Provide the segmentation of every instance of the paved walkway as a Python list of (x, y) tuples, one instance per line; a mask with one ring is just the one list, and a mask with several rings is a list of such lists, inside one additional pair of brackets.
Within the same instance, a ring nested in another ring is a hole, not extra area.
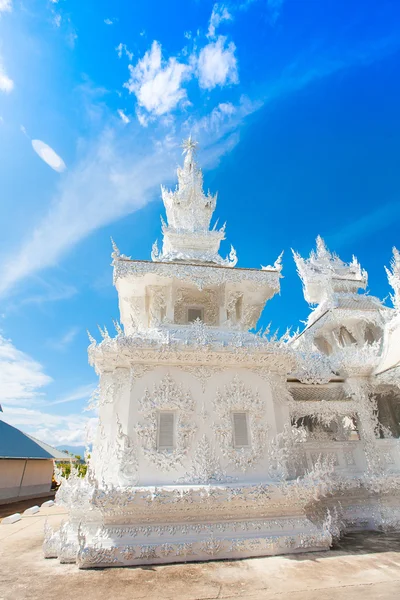
[(313, 553), (280, 557), (259, 558), (237, 561), (221, 561), (164, 566), (86, 570), (80, 570), (74, 565), (61, 565), (55, 560), (44, 560), (41, 551), (45, 514), (53, 526), (58, 526), (65, 515), (61, 508), (54, 506), (32, 516), (23, 517), (21, 521), (12, 525), (0, 525), (0, 600), (203, 600), (244, 598), (253, 600), (400, 600), (400, 535), (385, 536), (373, 533), (352, 535), (347, 536), (338, 548), (326, 553)]

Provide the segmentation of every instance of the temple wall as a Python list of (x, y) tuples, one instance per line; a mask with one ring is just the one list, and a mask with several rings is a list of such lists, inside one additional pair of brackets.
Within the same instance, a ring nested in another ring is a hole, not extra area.
[[(130, 444), (130, 462), (137, 460), (136, 476), (132, 476), (130, 485), (158, 485), (188, 482), (193, 475), (193, 469), (200, 456), (202, 444), (207, 443), (223, 473), (241, 482), (258, 482), (264, 480), (268, 472), (268, 444), (289, 420), (288, 409), (273, 398), (270, 383), (249, 369), (219, 369), (215, 367), (147, 367), (140, 364), (140, 373), (126, 369), (117, 369), (115, 373), (102, 375), (105, 395), (108, 390), (99, 411), (101, 424), (94, 459), (97, 474), (101, 472), (106, 482), (116, 485), (129, 485), (129, 478), (118, 475), (126, 444)], [(160, 462), (160, 453), (157, 449), (157, 415), (160, 410), (172, 410), (183, 419), (174, 425), (177, 432), (176, 452)], [(233, 448), (231, 414), (237, 411), (246, 411), (251, 449), (244, 453)], [(247, 454), (250, 458), (250, 466), (245, 465), (239, 454)], [(162, 389), (169, 377), (171, 388), (163, 393)], [(149, 413), (143, 401), (145, 397), (153, 407)], [(127, 438), (117, 437), (119, 429)]]

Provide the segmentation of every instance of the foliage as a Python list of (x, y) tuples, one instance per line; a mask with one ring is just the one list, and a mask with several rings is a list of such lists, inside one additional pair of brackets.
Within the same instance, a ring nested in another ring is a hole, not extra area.
[[(75, 455), (71, 454), (71, 459), (77, 459), (75, 460), (67, 461), (63, 461), (57, 462), (57, 466), (60, 471), (61, 476), (68, 479), (71, 473), (71, 468), (76, 470), (77, 477), (85, 477), (87, 470), (88, 466), (86, 462), (82, 461), (81, 455)], [(65, 453), (69, 454), (66, 450)]]

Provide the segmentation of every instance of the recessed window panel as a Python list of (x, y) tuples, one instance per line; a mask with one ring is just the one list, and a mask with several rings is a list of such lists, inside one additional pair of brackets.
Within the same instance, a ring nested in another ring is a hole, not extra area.
[(247, 413), (243, 412), (233, 412), (233, 427), (234, 447), (236, 448), (249, 447), (248, 429), (247, 418)]
[(189, 307), (187, 313), (187, 317), (188, 323), (194, 322), (198, 319), (202, 321), (203, 321), (203, 309), (201, 308)]
[(165, 411), (159, 413), (158, 427), (158, 450), (173, 450), (174, 446), (174, 434), (175, 416), (173, 412), (169, 412)]

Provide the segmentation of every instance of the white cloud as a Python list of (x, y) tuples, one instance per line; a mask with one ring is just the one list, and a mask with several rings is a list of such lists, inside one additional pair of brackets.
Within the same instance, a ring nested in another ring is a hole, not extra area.
[(206, 45), (200, 52), (197, 64), (197, 67), (200, 87), (207, 89), (211, 89), (217, 86), (223, 86), (229, 84), (236, 84), (239, 82), (237, 68), (237, 60), (235, 56), (235, 45), (231, 41), (225, 48), (226, 37), (220, 35), (217, 40)]
[(95, 388), (95, 383), (82, 385), (52, 402), (43, 401), (45, 396), (42, 389), (53, 380), (45, 373), (42, 365), (27, 354), (17, 349), (11, 341), (0, 335), (0, 399), (4, 412), (0, 413), (3, 420), (43, 441), (53, 445), (68, 444), (80, 445), (85, 443), (87, 423), (92, 426), (96, 423), (97, 419), (79, 413), (66, 415), (60, 415), (49, 412), (43, 412), (38, 406), (51, 406), (89, 399)]
[(32, 140), (32, 146), (34, 150), (42, 160), (50, 166), (54, 170), (58, 172), (62, 172), (66, 169), (66, 165), (60, 156), (47, 144), (40, 140)]
[(41, 389), (53, 380), (43, 371), (43, 366), (28, 355), (16, 348), (11, 341), (6, 339), (0, 335), (0, 403), (8, 406), (15, 405), (30, 405), (42, 395)]
[(214, 37), (216, 30), (223, 21), (232, 20), (232, 16), (229, 11), (226, 5), (217, 3), (213, 5), (212, 13), (210, 19), (208, 31), (207, 37)]
[(12, 79), (8, 76), (2, 63), (2, 60), (0, 56), (0, 91), (7, 93), (11, 92), (12, 91), (14, 87), (14, 83)]
[(105, 20), (104, 18), (104, 23), (107, 25), (111, 25), (115, 22), (111, 19), (107, 18)]
[(180, 103), (186, 100), (186, 91), (182, 86), (183, 82), (190, 77), (191, 69), (190, 67), (179, 62), (173, 56), (167, 61), (163, 61), (162, 56), (161, 45), (156, 41), (154, 41), (150, 50), (146, 52), (143, 58), (139, 60), (136, 66), (129, 65), (130, 75), (130, 79), (125, 85), (129, 92), (134, 93), (137, 99), (139, 106), (143, 108), (151, 114), (159, 116), (167, 113), (171, 111)]
[(0, 0), (0, 12), (11, 12), (12, 10), (12, 0)]
[[(103, 226), (139, 209), (157, 196), (160, 183), (169, 183), (174, 177), (174, 168), (179, 158), (178, 140), (191, 131), (193, 120), (188, 122), (183, 133), (179, 128), (172, 141), (161, 140), (150, 149), (148, 145), (154, 137), (135, 130), (124, 136), (123, 128), (117, 128), (119, 139), (110, 128), (106, 128), (98, 140), (92, 141), (76, 165), (60, 180), (58, 190), (46, 215), (34, 225), (30, 234), (23, 241), (19, 249), (13, 248), (0, 264), (0, 294), (7, 292), (19, 281), (57, 263), (68, 251), (89, 234)], [(201, 161), (204, 166), (213, 164), (237, 142), (238, 137), (237, 130), (249, 110), (255, 110), (264, 103), (270, 103), (290, 93), (294, 93), (319, 79), (346, 68), (359, 64), (368, 64), (398, 50), (398, 41), (389, 38), (378, 40), (375, 44), (356, 48), (342, 58), (318, 56), (317, 63), (304, 69), (297, 65), (277, 80), (266, 83), (259, 90), (260, 101), (248, 107), (245, 100), (229, 117), (226, 108), (217, 107), (217, 112), (209, 115), (208, 121), (196, 121), (201, 135), (208, 127), (214, 127), (215, 133), (211, 136), (203, 133)], [(219, 119), (220, 125), (215, 127)]]
[(118, 58), (122, 58), (122, 55), (125, 54), (131, 62), (133, 58), (133, 52), (129, 51), (126, 44), (121, 43), (116, 47), (117, 55), (118, 53)]
[(74, 445), (85, 445), (87, 428), (91, 429), (97, 424), (97, 418), (93, 417), (88, 417), (82, 414), (57, 415), (37, 410), (20, 407), (10, 407), (0, 416), (3, 420), (42, 441), (54, 446), (59, 446), (63, 444)]
[(117, 110), (118, 114), (123, 122), (126, 124), (130, 123), (130, 118), (125, 114), (123, 110), (119, 109)]

